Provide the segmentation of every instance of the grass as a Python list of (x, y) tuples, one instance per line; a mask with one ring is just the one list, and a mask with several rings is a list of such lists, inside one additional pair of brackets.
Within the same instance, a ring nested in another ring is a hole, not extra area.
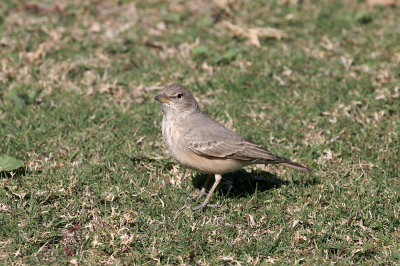
[[(0, 153), (23, 160), (24, 166), (16, 171), (0, 173), (0, 260), (2, 264), (72, 263), (95, 264), (258, 264), (262, 263), (313, 264), (399, 264), (400, 163), (400, 104), (399, 97), (400, 29), (398, 25), (399, 7), (369, 6), (363, 1), (231, 1), (224, 10), (211, 1), (58, 1), (56, 5), (48, 1), (33, 1), (29, 4), (7, 0), (0, 6)], [(278, 154), (305, 164), (315, 171), (310, 176), (282, 167), (255, 166), (225, 176), (211, 202), (221, 204), (220, 208), (193, 214), (190, 203), (185, 206), (187, 196), (200, 187), (206, 176), (184, 169), (168, 155), (161, 136), (161, 114), (159, 106), (153, 99), (161, 87), (172, 83), (184, 84), (195, 94), (203, 111), (229, 127)], [(273, 27), (287, 33), (287, 39), (260, 39), (260, 48), (250, 44), (242, 37), (236, 36), (223, 25), (224, 20), (244, 28)]]

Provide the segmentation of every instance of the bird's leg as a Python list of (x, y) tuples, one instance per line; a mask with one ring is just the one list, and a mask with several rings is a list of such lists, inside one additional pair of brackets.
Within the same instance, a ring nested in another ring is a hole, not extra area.
[(189, 195), (188, 200), (193, 200), (193, 199), (197, 201), (198, 200), (202, 197), (207, 194), (206, 191), (206, 189), (212, 176), (212, 174), (209, 174), (201, 190), (198, 192), (193, 193)]
[(193, 208), (193, 211), (198, 211), (202, 209), (207, 206), (209, 206), (208, 203), (214, 191), (220, 182), (222, 178), (222, 176), (218, 174), (215, 174), (215, 181), (206, 198), (203, 202), (203, 203)]

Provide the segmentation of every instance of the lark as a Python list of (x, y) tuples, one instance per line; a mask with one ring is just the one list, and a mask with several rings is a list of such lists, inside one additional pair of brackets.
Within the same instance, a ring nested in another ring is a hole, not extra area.
[[(184, 87), (176, 84), (166, 86), (162, 89), (162, 93), (156, 96), (154, 99), (160, 102), (163, 116), (162, 123), (162, 134), (167, 147), (171, 155), (182, 165), (202, 173), (210, 174), (200, 192), (193, 197), (199, 199), (206, 194), (206, 198), (201, 204), (193, 208), (194, 212), (200, 210), (207, 206), (213, 193), (220, 182), (223, 174), (238, 170), (245, 166), (256, 164), (278, 164), (311, 173), (310, 169), (300, 164), (293, 162), (286, 158), (275, 155), (262, 146), (250, 141), (231, 130), (218, 123), (218, 122), (201, 112), (198, 104), (192, 93)], [(215, 181), (208, 193), (206, 193), (206, 189), (213, 173), (215, 176)]]

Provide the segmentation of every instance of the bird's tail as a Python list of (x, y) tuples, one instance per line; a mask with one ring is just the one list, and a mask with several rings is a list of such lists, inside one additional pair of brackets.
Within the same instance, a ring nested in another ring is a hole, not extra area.
[(283, 165), (299, 170), (310, 173), (312, 172), (311, 169), (308, 168), (300, 164), (287, 160), (287, 161), (280, 163), (279, 164)]

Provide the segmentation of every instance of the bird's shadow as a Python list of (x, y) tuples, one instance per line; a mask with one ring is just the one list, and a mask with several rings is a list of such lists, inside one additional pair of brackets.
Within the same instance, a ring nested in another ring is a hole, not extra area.
[[(293, 182), (288, 181), (280, 179), (278, 176), (268, 172), (262, 171), (256, 171), (248, 172), (244, 170), (240, 170), (235, 172), (223, 175), (223, 177), (217, 189), (228, 197), (234, 198), (243, 197), (250, 194), (254, 194), (256, 191), (261, 192), (281, 187), (283, 185), (288, 185)], [(209, 174), (197, 174), (192, 177), (192, 181), (194, 188), (201, 189), (207, 178)], [(214, 176), (210, 181), (206, 189), (209, 190), (214, 182)]]

